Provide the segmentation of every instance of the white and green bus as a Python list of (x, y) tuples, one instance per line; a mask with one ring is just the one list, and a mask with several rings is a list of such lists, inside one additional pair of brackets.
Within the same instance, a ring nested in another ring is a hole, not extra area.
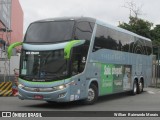
[(12, 44), (8, 49), (8, 56), (11, 57), (12, 48), (22, 44), (22, 47), (20, 61), (20, 70), (18, 90), (20, 99), (43, 100), (50, 103), (55, 102), (66, 102), (80, 100), (87, 104), (94, 104), (99, 96), (107, 95), (121, 92), (130, 91), (134, 94), (141, 93), (144, 87), (148, 86), (152, 77), (152, 44), (150, 39), (138, 35), (123, 29), (106, 24), (96, 19), (85, 17), (65, 18), (59, 18), (40, 20), (30, 24), (26, 32), (23, 42), (17, 42)]

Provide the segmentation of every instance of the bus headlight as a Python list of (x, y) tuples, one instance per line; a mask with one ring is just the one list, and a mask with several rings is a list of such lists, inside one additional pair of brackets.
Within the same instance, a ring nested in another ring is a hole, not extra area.
[(62, 89), (66, 88), (66, 85), (60, 85), (59, 87), (58, 85), (58, 89), (62, 90)]
[(66, 84), (64, 84), (57, 86), (53, 87), (54, 90), (62, 90), (66, 88), (71, 85), (75, 85), (75, 82), (73, 81), (70, 82)]
[(63, 84), (64, 85), (61, 85), (53, 87), (55, 90), (62, 90), (66, 88), (67, 86)]
[(19, 88), (23, 88), (25, 86), (21, 84), (18, 85)]

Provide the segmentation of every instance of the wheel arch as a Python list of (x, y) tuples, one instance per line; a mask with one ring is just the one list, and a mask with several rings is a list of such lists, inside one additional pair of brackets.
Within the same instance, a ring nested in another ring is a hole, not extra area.
[(93, 84), (97, 87), (98, 91), (98, 96), (99, 94), (99, 84), (98, 79), (94, 78), (90, 79), (90, 80), (87, 86), (87, 89), (89, 89), (90, 85)]
[(136, 81), (138, 85), (139, 82), (137, 81), (139, 80), (137, 76), (135, 76), (132, 83), (133, 86), (134, 81)]

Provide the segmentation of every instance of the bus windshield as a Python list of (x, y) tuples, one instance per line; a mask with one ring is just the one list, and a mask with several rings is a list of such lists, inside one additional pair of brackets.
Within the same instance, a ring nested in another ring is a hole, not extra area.
[(68, 61), (64, 59), (64, 50), (55, 50), (53, 51), (42, 51), (38, 52), (28, 51), (24, 51), (22, 52), (21, 61), (20, 72), (20, 76), (22, 79), (26, 79), (32, 81), (52, 81), (60, 79), (66, 79), (64, 78), (68, 77), (67, 62)]
[(46, 43), (59, 42), (63, 42), (69, 40), (73, 39), (72, 38), (74, 23), (74, 21), (48, 21), (46, 22), (36, 22), (31, 24), (28, 29), (26, 33), (26, 35), (24, 39), (24, 42), (27, 43)]
[(86, 40), (90, 41), (91, 39), (92, 34), (94, 26), (94, 23), (86, 21), (81, 21), (67, 20), (65, 21), (52, 21), (36, 22), (32, 23), (28, 28), (24, 39), (24, 43), (32, 43), (43, 44), (58, 43), (73, 40)]

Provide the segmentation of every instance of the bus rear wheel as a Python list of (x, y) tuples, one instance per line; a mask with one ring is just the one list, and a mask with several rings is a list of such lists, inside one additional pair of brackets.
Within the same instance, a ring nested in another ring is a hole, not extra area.
[(138, 91), (138, 85), (136, 79), (133, 84), (132, 93), (132, 95), (136, 95)]
[(138, 86), (138, 94), (142, 92), (143, 92), (143, 83), (141, 79)]
[(83, 100), (83, 103), (87, 105), (91, 105), (95, 103), (97, 101), (98, 95), (98, 88), (93, 84), (91, 84), (88, 90), (88, 95), (87, 99)]

